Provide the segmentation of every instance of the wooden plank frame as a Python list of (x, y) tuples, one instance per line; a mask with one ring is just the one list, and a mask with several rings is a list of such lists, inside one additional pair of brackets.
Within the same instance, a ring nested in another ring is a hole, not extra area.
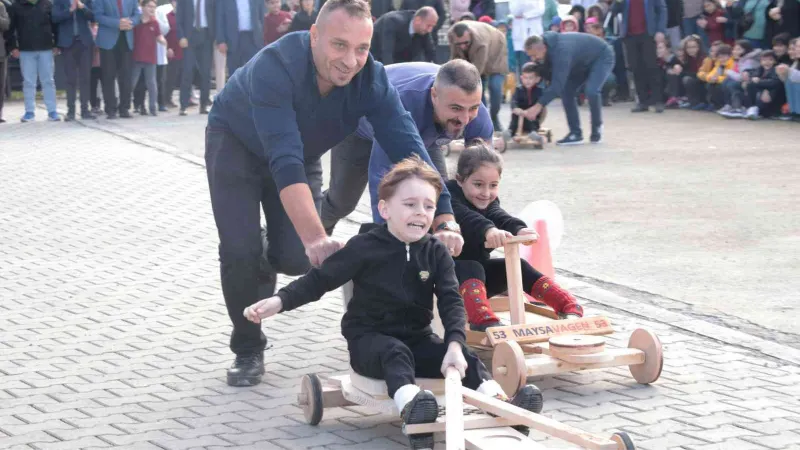
[(490, 344), (494, 346), (501, 342), (511, 340), (523, 344), (547, 342), (550, 337), (575, 334), (592, 335), (606, 335), (614, 332), (609, 319), (603, 316), (595, 316), (576, 319), (554, 321), (546, 324), (519, 324), (501, 327), (492, 327), (487, 329), (487, 336)]

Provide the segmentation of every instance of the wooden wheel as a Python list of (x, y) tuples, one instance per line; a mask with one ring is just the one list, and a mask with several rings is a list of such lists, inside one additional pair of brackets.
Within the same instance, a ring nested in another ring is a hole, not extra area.
[(527, 378), (527, 367), (524, 354), (519, 344), (513, 341), (504, 341), (495, 346), (492, 361), (492, 367), (493, 377), (500, 385), (508, 397), (513, 397), (521, 387), (525, 385)]
[(618, 447), (616, 448), (619, 450), (635, 450), (635, 446), (632, 440), (627, 433), (623, 432), (618, 432), (613, 434), (611, 440), (617, 443)]
[(565, 336), (554, 336), (549, 339), (549, 347), (550, 355), (563, 361), (575, 364), (586, 364), (603, 363), (613, 360), (613, 355), (605, 352), (605, 339), (599, 336), (583, 335), (567, 335)]
[(322, 418), (324, 405), (323, 404), (322, 386), (319, 377), (315, 374), (308, 374), (302, 377), (301, 386), (301, 396), (305, 401), (300, 403), (307, 423), (313, 426), (318, 425)]
[(629, 366), (632, 375), (637, 382), (643, 384), (649, 384), (655, 382), (660, 376), (663, 366), (663, 357), (662, 346), (657, 336), (653, 333), (647, 330), (641, 328), (636, 330), (631, 334), (628, 347), (641, 350), (645, 355), (645, 362)]

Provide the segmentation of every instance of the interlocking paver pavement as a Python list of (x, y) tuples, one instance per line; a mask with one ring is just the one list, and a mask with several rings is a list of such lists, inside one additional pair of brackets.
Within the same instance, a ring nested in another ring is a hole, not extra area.
[[(76, 126), (35, 123), (24, 126), (8, 124), (0, 131), (0, 177), (3, 187), (0, 226), (0, 448), (36, 449), (119, 448), (143, 449), (240, 448), (277, 449), (405, 449), (396, 418), (378, 415), (362, 407), (326, 410), (320, 427), (307, 426), (295, 401), (300, 375), (312, 372), (330, 374), (347, 369), (347, 352), (338, 331), (342, 303), (338, 292), (328, 293), (323, 300), (264, 323), (273, 348), (267, 353), (265, 383), (247, 390), (225, 386), (225, 369), (232, 359), (227, 346), (229, 326), (219, 287), (215, 229), (210, 211), (204, 168), (99, 131)], [(545, 415), (602, 434), (627, 429), (640, 449), (799, 449), (800, 441), (800, 367), (741, 348), (608, 309), (586, 300), (588, 312), (608, 315), (618, 330), (609, 343), (624, 346), (631, 330), (644, 325), (658, 333), (665, 347), (665, 367), (661, 379), (652, 386), (637, 385), (625, 367), (536, 379), (546, 398)], [(341, 239), (355, 232), (355, 223), (344, 223), (336, 232)], [(535, 433), (535, 438), (560, 449), (570, 446)]]

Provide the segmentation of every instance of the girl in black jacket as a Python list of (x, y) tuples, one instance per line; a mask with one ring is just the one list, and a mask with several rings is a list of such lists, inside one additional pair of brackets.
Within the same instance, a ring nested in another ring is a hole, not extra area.
[[(484, 143), (479, 141), (466, 147), (459, 157), (456, 179), (446, 183), (451, 196), (451, 201), (456, 220), (460, 225), (464, 242), (461, 253), (456, 259), (456, 273), (471, 329), (479, 331), (501, 323), (490, 308), (487, 298), (505, 291), (507, 287), (505, 259), (501, 258), (490, 259), (491, 249), (499, 247), (511, 236), (537, 234), (521, 220), (512, 216), (502, 209), (498, 197), (499, 186), (502, 170), (502, 161), (499, 155)], [(548, 277), (536, 270), (527, 261), (521, 260), (523, 289), (533, 297), (551, 307), (563, 318), (583, 317), (583, 311), (573, 296)]]
[[(399, 163), (385, 175), (378, 189), (380, 215), (388, 222), (383, 226), (374, 226), (350, 239), (344, 247), (326, 259), (319, 268), (314, 268), (279, 291), (276, 295), (248, 307), (243, 315), (254, 322), (320, 299), (322, 295), (352, 280), (354, 284), (353, 296), (342, 320), (342, 333), (347, 341), (351, 365), (354, 371), (366, 377), (384, 379), (404, 422), (408, 424), (429, 423), (437, 420), (438, 410), (436, 399), (429, 391), (422, 391), (415, 384), (415, 377), (438, 378), (452, 365), (460, 371), (465, 386), (487, 395), (497, 397), (530, 411), (540, 413), (542, 404), (541, 392), (534, 385), (524, 386), (510, 401), (479, 358), (466, 347), (464, 311), (456, 279), (453, 260), (444, 244), (427, 234), (433, 221), (437, 198), (442, 190), (441, 175), (417, 157), (412, 157)], [(444, 341), (433, 333), (431, 327), (434, 292), (445, 332)], [(410, 436), (412, 448), (433, 448), (433, 434)]]

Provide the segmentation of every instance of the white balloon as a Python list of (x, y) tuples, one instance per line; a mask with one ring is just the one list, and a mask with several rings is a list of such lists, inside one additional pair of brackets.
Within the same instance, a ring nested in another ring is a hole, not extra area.
[(551, 252), (555, 252), (561, 242), (564, 232), (564, 223), (563, 216), (559, 208), (554, 202), (547, 200), (539, 200), (529, 204), (516, 216), (525, 221), (528, 227), (535, 230), (535, 222), (542, 219), (546, 222), (550, 245)]

